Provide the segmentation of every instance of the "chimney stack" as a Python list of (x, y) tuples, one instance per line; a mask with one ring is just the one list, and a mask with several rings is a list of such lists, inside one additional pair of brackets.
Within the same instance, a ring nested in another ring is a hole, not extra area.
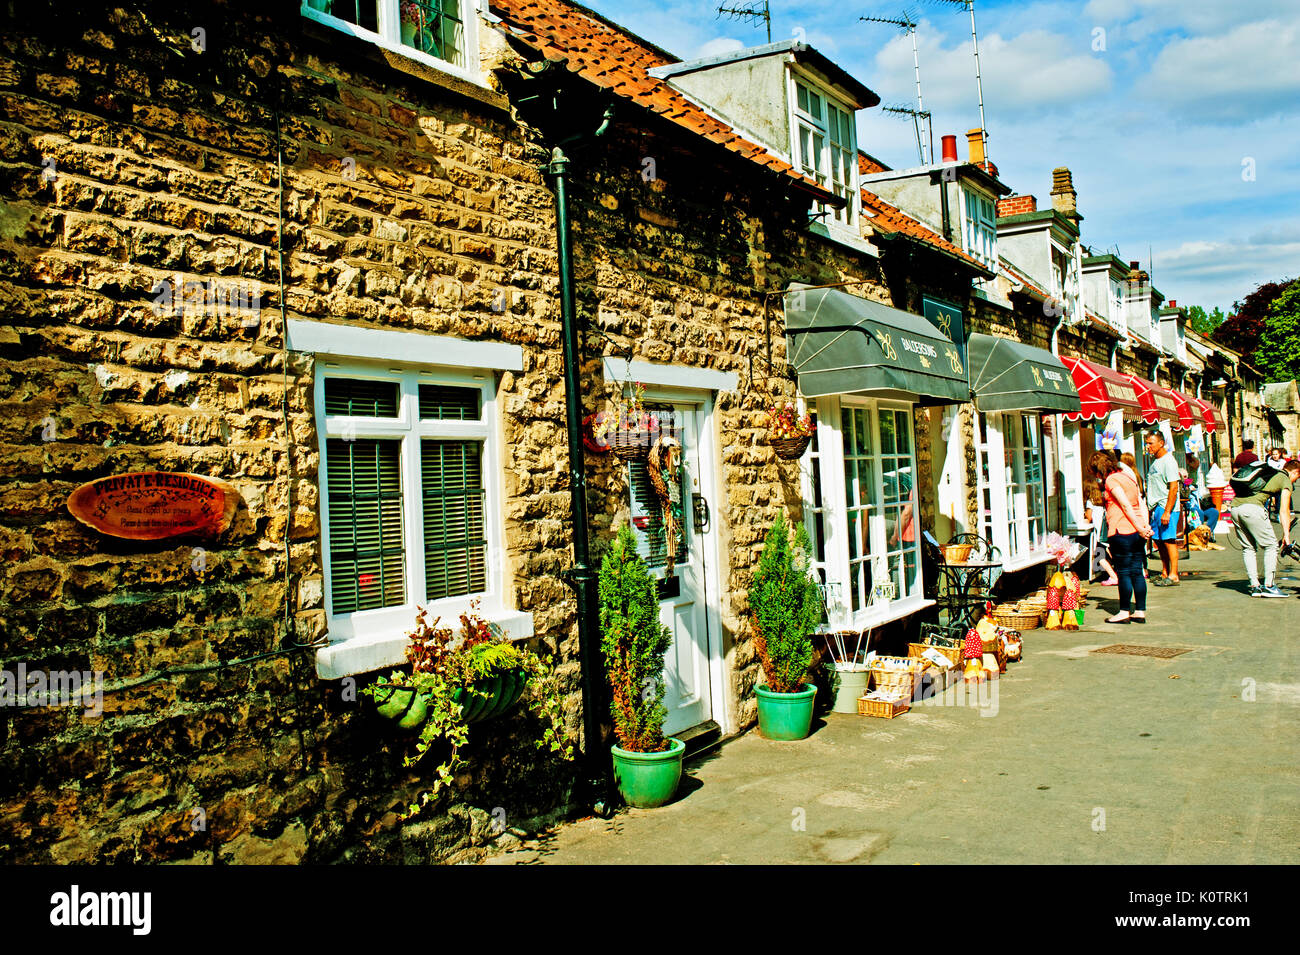
[(944, 135), (941, 140), (942, 144), (942, 163), (949, 163), (957, 161), (957, 148), (955, 135)]
[(1077, 194), (1072, 182), (1072, 175), (1068, 167), (1057, 167), (1053, 172), (1053, 185), (1051, 195), (1053, 209), (1071, 220), (1077, 229), (1081, 217), (1077, 210)]
[(1173, 309), (1177, 309), (1177, 304), (1176, 300), (1170, 299), (1169, 302), (1169, 308)]
[(970, 163), (979, 167), (983, 168), (986, 158), (984, 153), (983, 130), (977, 128), (969, 130), (967, 134), (969, 151)]

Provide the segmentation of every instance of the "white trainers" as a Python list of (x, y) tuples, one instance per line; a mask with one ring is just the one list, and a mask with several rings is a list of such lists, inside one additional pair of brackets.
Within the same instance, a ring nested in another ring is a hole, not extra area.
[(1257, 595), (1261, 597), (1278, 598), (1285, 598), (1291, 596), (1275, 586), (1261, 588)]
[(1256, 583), (1257, 584), (1251, 584), (1248, 592), (1250, 597), (1260, 597), (1264, 595), (1262, 593), (1263, 589), (1262, 585)]

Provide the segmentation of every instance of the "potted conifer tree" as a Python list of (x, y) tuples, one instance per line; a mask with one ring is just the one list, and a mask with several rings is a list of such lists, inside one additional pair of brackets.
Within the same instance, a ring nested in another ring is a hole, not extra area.
[(810, 542), (803, 523), (796, 524), (793, 532), (782, 510), (767, 535), (762, 553), (748, 593), (757, 649), (767, 683), (757, 686), (759, 729), (765, 738), (780, 740), (804, 739), (810, 732), (816, 688), (805, 681), (813, 655), (812, 635), (820, 615), (821, 597), (809, 566)]
[(665, 717), (663, 673), (666, 653), (671, 643), (671, 632), (660, 621), (657, 591), (645, 563), (636, 552), (635, 537), (625, 523), (603, 558), (599, 578), (600, 619), (605, 667), (613, 698), (612, 711), (618, 744), (612, 747), (615, 775), (622, 798), (632, 807), (649, 808), (661, 806), (672, 798), (680, 781), (685, 744), (662, 735)]

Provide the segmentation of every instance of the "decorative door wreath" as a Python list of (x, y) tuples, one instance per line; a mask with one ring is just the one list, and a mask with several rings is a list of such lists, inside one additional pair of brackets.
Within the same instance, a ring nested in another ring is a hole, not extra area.
[(677, 439), (662, 434), (655, 442), (650, 450), (646, 466), (649, 479), (662, 508), (662, 520), (665, 536), (666, 575), (672, 576), (677, 554), (677, 533), (683, 519), (682, 498), (682, 445)]

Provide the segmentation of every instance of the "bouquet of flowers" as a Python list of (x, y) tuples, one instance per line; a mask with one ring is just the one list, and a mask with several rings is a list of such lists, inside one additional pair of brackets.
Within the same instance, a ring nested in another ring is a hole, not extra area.
[(1061, 568), (1074, 563), (1081, 554), (1082, 549), (1079, 543), (1055, 532), (1049, 532), (1044, 541), (1045, 547), (1048, 553)]
[(812, 426), (811, 415), (805, 412), (801, 417), (796, 407), (792, 402), (787, 402), (783, 406), (777, 405), (768, 410), (768, 422), (769, 434), (772, 438), (795, 439), (810, 436), (813, 430)]

